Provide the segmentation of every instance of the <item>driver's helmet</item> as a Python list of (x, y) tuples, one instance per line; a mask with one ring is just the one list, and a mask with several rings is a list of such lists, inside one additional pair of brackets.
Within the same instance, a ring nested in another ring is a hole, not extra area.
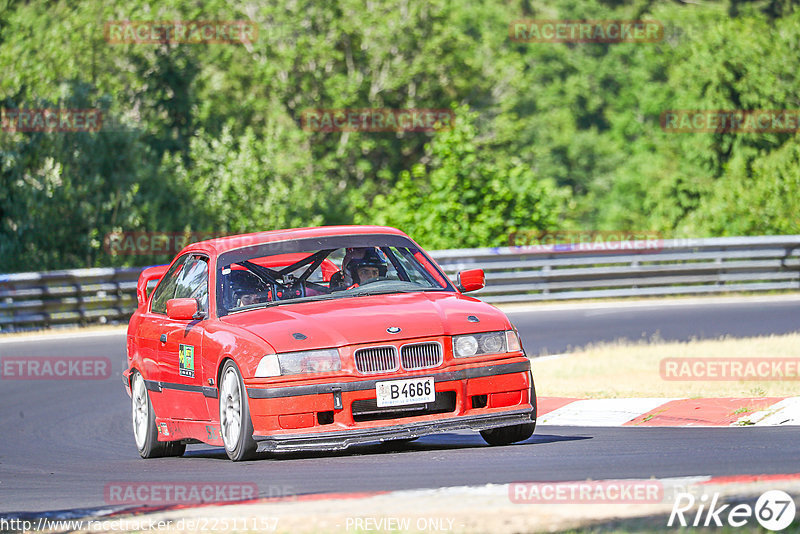
[(228, 291), (226, 293), (229, 297), (226, 303), (226, 307), (231, 308), (239, 307), (248, 304), (242, 302), (243, 297), (266, 292), (269, 288), (260, 278), (253, 273), (247, 270), (236, 269), (229, 272), (226, 276), (226, 282)]
[(364, 267), (373, 267), (377, 269), (380, 277), (385, 277), (388, 270), (387, 262), (382, 258), (382, 254), (376, 247), (369, 247), (367, 248), (348, 250), (347, 255), (351, 256), (343, 261), (343, 270), (353, 283), (358, 284), (364, 283), (360, 279), (358, 273), (359, 268)]

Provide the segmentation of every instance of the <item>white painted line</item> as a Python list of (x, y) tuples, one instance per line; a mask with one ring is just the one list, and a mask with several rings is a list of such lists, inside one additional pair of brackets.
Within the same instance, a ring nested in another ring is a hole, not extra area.
[(659, 480), (665, 485), (684, 486), (688, 486), (699, 483), (707, 482), (712, 479), (712, 475), (696, 475), (698, 476), (674, 477), (661, 478), (657, 480)]
[[(389, 495), (400, 497), (421, 497), (434, 498), (447, 495), (488, 497), (495, 496), (504, 497), (509, 495), (509, 484), (491, 484), (480, 486), (456, 486), (425, 489), (400, 490), (389, 492)], [(662, 483), (665, 489), (686, 491), (693, 485), (710, 481), (713, 478), (709, 475), (699, 475), (695, 476), (654, 478), (625, 477), (619, 478), (594, 480), (591, 482), (601, 483), (605, 480), (626, 481), (631, 482), (657, 480)], [(583, 480), (559, 481), (551, 482), (537, 482), (544, 484), (564, 485), (587, 482)], [(526, 483), (524, 480), (516, 483)]]
[[(455, 486), (424, 489), (415, 489), (391, 491), (386, 494), (374, 495), (378, 497), (394, 496), (401, 498), (419, 497), (432, 499), (447, 496), (508, 497), (510, 484), (494, 484), (490, 483), (482, 486)], [(707, 482), (713, 478), (709, 475), (660, 478), (627, 477), (608, 479), (599, 479), (590, 481), (596, 483), (601, 483), (605, 480), (624, 481), (634, 482), (656, 480), (662, 483), (665, 490), (678, 490), (687, 491), (692, 485)], [(521, 481), (516, 483), (529, 483), (565, 485), (586, 482), (591, 479), (575, 480), (545, 482)], [(368, 496), (361, 499), (373, 497)], [(331, 496), (331, 500), (336, 498)]]
[(537, 362), (559, 359), (569, 356), (572, 353), (563, 353), (559, 354), (539, 356), (530, 356), (529, 359), (532, 363)]
[(117, 328), (94, 331), (90, 330), (85, 332), (78, 331), (70, 332), (63, 332), (53, 331), (45, 333), (38, 331), (30, 334), (18, 333), (12, 333), (5, 337), (0, 333), (0, 344), (19, 343), (26, 343), (38, 341), (52, 341), (62, 339), (76, 339), (100, 337), (105, 337), (125, 335), (127, 331), (127, 326), (122, 326)]
[(746, 425), (753, 424), (757, 426), (800, 425), (800, 397), (790, 397), (776, 403), (764, 410), (741, 417), (734, 425)]
[[(462, 497), (505, 498), (509, 496), (510, 484), (494, 484), (490, 483), (482, 486), (456, 486), (425, 489), (416, 489), (391, 491), (386, 494), (362, 497), (361, 500), (373, 497), (377, 497), (382, 499), (395, 497), (399, 499), (418, 498), (434, 500), (448, 496)], [(695, 476), (675, 477), (660, 478), (626, 477), (608, 479), (555, 481), (547, 482), (521, 481), (515, 482), (515, 484), (539, 484), (566, 485), (590, 482), (600, 484), (607, 480), (631, 482), (651, 481), (655, 480), (661, 483), (664, 490), (664, 502), (673, 502), (676, 493), (690, 491), (693, 486), (708, 482), (713, 478), (709, 475), (699, 475)]]
[(555, 303), (550, 302), (534, 303), (499, 303), (494, 305), (508, 314), (538, 312), (545, 313), (555, 311), (588, 310), (613, 310), (645, 308), (680, 307), (703, 305), (720, 305), (738, 303), (753, 303), (800, 302), (800, 294), (793, 293), (788, 295), (758, 296), (744, 296), (693, 298), (672, 298), (624, 301)]
[(669, 398), (624, 398), (622, 399), (592, 399), (575, 401), (539, 417), (538, 422), (542, 424), (572, 426), (619, 426), (666, 403), (677, 399)]

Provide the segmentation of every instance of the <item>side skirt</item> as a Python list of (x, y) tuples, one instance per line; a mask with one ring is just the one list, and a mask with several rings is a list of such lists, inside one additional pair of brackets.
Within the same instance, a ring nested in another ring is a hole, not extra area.
[(215, 424), (208, 421), (195, 421), (181, 420), (157, 417), (156, 420), (156, 426), (158, 430), (158, 441), (165, 441), (190, 440), (194, 442), (200, 442), (217, 446), (224, 446), (220, 431), (220, 427), (218, 423)]

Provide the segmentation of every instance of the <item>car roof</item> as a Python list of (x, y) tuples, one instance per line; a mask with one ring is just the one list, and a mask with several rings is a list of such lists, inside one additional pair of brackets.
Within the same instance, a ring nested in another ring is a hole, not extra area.
[(190, 244), (180, 252), (200, 252), (213, 253), (218, 255), (228, 251), (251, 245), (300, 239), (320, 237), (373, 234), (390, 234), (408, 237), (405, 233), (395, 228), (383, 226), (359, 225), (341, 225), (337, 226), (326, 226), (276, 230), (221, 237)]

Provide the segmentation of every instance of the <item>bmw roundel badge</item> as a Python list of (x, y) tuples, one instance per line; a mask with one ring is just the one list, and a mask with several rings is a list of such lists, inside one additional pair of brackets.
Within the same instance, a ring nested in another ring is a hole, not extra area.
[(399, 333), (401, 330), (401, 328), (394, 326), (390, 326), (392, 327), (387, 328), (387, 332), (393, 334)]

